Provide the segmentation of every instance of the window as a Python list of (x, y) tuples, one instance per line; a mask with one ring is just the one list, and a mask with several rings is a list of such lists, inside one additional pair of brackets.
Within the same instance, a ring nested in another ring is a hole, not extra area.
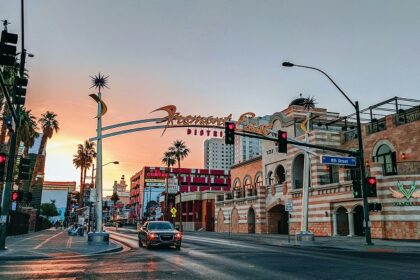
[(396, 153), (392, 151), (388, 145), (384, 144), (378, 148), (378, 149), (375, 156), (374, 157), (374, 161), (382, 164), (383, 171), (384, 175), (393, 175), (397, 174), (396, 157)]

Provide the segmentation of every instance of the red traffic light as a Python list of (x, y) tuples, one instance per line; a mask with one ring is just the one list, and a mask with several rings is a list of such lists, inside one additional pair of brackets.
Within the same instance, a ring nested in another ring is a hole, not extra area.
[(18, 192), (13, 192), (12, 195), (12, 201), (17, 201), (19, 196)]
[(233, 123), (229, 123), (228, 126), (229, 131), (230, 130), (234, 130), (235, 128), (235, 124)]
[(376, 182), (376, 178), (374, 177), (369, 177), (368, 180), (367, 179), (369, 185), (374, 185)]
[(287, 132), (282, 132), (281, 134), (281, 138), (286, 139), (287, 139)]
[(5, 164), (7, 159), (6, 155), (4, 154), (0, 154), (0, 164)]

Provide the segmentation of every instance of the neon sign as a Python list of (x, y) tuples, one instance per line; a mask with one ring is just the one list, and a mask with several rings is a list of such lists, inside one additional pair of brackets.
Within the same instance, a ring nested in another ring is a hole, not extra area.
[[(200, 115), (190, 115), (184, 116), (175, 110), (177, 109), (175, 105), (169, 105), (157, 109), (151, 112), (161, 111), (165, 111), (168, 115), (161, 120), (156, 123), (166, 122), (165, 128), (162, 134), (163, 135), (167, 128), (178, 127), (202, 127), (211, 128), (209, 127), (218, 128), (224, 128), (226, 122), (232, 121), (232, 113), (224, 117), (216, 117), (212, 116), (204, 117)], [(255, 118), (256, 116), (253, 112), (248, 112), (241, 115), (236, 123), (242, 126), (242, 128), (236, 128), (236, 131), (241, 132), (245, 132), (264, 135), (269, 135), (271, 132), (272, 124), (268, 124), (258, 125), (254, 122), (247, 122), (251, 119)], [(204, 132), (200, 130), (200, 135), (203, 136)], [(192, 130), (188, 130), (188, 134), (192, 134)], [(207, 136), (210, 136), (210, 133), (207, 133)], [(196, 130), (194, 134), (196, 135)], [(242, 125), (240, 124), (245, 123)]]

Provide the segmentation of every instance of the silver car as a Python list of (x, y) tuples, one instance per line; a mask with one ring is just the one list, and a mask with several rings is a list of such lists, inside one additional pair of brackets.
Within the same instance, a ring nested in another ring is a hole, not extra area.
[(145, 247), (148, 249), (152, 246), (174, 246), (178, 250), (180, 249), (182, 240), (182, 234), (178, 230), (174, 229), (173, 225), (169, 222), (165, 221), (149, 221), (144, 224), (140, 229), (138, 233), (138, 237), (139, 247)]

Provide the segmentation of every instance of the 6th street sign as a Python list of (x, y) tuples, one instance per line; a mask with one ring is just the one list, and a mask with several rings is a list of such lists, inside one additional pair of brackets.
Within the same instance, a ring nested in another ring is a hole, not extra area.
[(322, 155), (321, 158), (321, 164), (334, 165), (353, 166), (357, 166), (357, 162), (356, 157), (344, 157), (338, 156)]

